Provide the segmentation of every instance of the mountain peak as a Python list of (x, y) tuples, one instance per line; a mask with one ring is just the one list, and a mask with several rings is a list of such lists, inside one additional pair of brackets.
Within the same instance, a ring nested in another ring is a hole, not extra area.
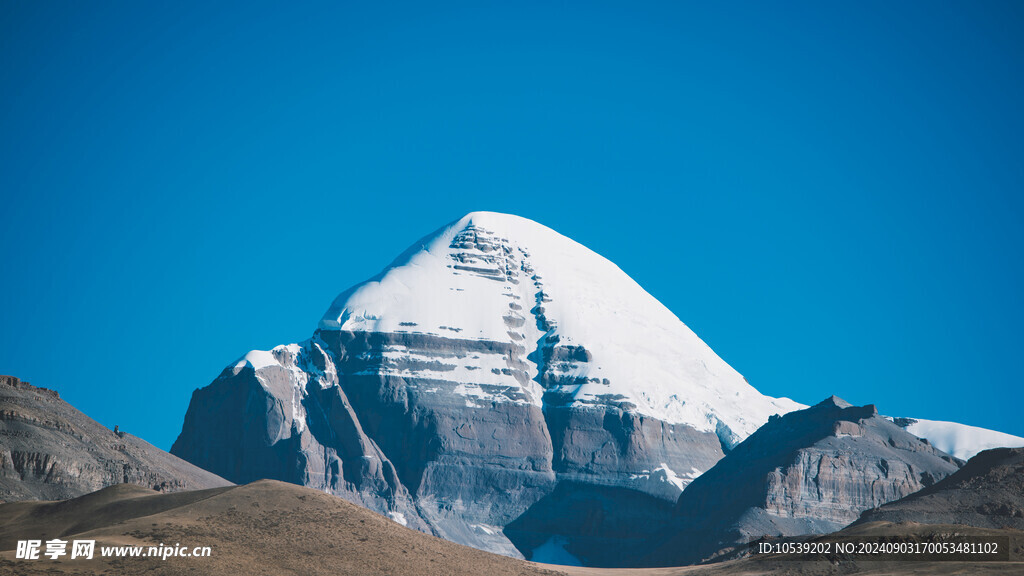
[[(699, 430), (716, 432), (728, 446), (751, 433), (770, 416), (800, 407), (793, 401), (763, 397), (676, 317), (615, 264), (578, 243), (537, 222), (514, 215), (480, 211), (470, 213), (418, 241), (378, 275), (339, 295), (320, 321), (320, 332), (411, 334), (481, 342), (501, 342), (519, 350), (528, 361), (523, 366), (459, 364), (437, 375), (474, 385), (508, 386), (511, 371), (522, 398), (539, 406), (545, 393), (579, 404), (614, 402), (669, 423), (686, 423)], [(468, 395), (489, 401), (495, 398), (470, 385)], [(571, 357), (554, 362), (550, 351), (559, 346)]]
[(536, 222), (527, 218), (512, 214), (489, 211), (474, 211), (467, 214), (455, 222), (486, 226), (488, 225), (497, 227), (503, 224), (525, 223), (536, 226), (544, 226)]
[(853, 405), (840, 398), (837, 396), (833, 395), (820, 402), (817, 406), (826, 407), (850, 408)]

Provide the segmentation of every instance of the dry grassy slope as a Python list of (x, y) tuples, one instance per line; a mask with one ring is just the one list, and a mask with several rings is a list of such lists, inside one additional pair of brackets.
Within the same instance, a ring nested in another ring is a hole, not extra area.
[[(273, 481), (260, 481), (249, 485), (161, 495), (135, 486), (116, 486), (66, 502), (23, 502), (0, 505), (0, 574), (161, 574), (234, 575), (238, 574), (367, 575), (475, 575), (672, 576), (731, 576), (765, 574), (785, 576), (862, 574), (867, 575), (967, 575), (1024, 574), (1021, 551), (1024, 547), (1024, 532), (957, 528), (982, 534), (1008, 534), (1013, 541), (1015, 563), (976, 563), (846, 562), (838, 564), (787, 561), (778, 558), (744, 559), (709, 566), (619, 570), (558, 567), (533, 564), (457, 545), (407, 528), (339, 498), (304, 487)], [(159, 543), (212, 546), (211, 558), (120, 559), (16, 561), (13, 549), (17, 539), (53, 537), (97, 539), (97, 545), (155, 545)], [(926, 525), (878, 523), (856, 527), (822, 538), (844, 539), (885, 535), (909, 539), (920, 538), (929, 531), (950, 529)]]
[[(296, 485), (264, 480), (243, 486), (166, 495), (142, 492), (136, 487), (116, 486), (64, 503), (19, 503), (0, 505), (3, 538), (0, 556), (0, 574), (40, 574), (54, 569), (59, 574), (140, 574), (155, 570), (161, 574), (299, 574), (310, 575), (367, 574), (478, 575), (496, 576), (558, 574), (539, 566), (457, 545), (407, 528), (339, 498)], [(156, 545), (160, 543), (211, 546), (214, 552), (210, 558), (120, 559), (16, 561), (13, 550), (16, 539), (39, 538), (43, 527), (60, 531), (63, 536), (96, 539), (97, 546), (117, 544)]]
[(228, 488), (217, 488), (199, 491), (181, 492), (170, 494), (159, 494), (149, 489), (129, 484), (120, 484), (71, 500), (52, 502), (27, 501), (0, 505), (0, 550), (12, 550), (19, 539), (31, 538), (44, 540), (78, 534), (166, 511), (203, 500), (221, 493)]

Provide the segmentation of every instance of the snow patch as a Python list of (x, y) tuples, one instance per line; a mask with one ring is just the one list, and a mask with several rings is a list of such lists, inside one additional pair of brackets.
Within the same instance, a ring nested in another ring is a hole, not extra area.
[(963, 460), (967, 460), (982, 451), (993, 448), (1002, 447), (1019, 447), (1024, 446), (1024, 438), (982, 428), (951, 422), (916, 419), (913, 423), (906, 426), (906, 430), (914, 435), (927, 440), (936, 448)]
[(489, 525), (483, 524), (472, 524), (471, 527), (482, 533), (489, 535), (493, 535), (501, 531), (501, 528)]
[(464, 396), (485, 399), (489, 397), (477, 384), (460, 384), (453, 389), (453, 393)]
[[(291, 389), (289, 398), (292, 427), (300, 433), (307, 428), (306, 416), (302, 401), (306, 394), (306, 388), (311, 374), (319, 379), (324, 377), (323, 372), (311, 370), (314, 366), (304, 360), (304, 344), (293, 343), (276, 347), (269, 351), (251, 350), (234, 365), (235, 373), (246, 366), (252, 366), (257, 380), (266, 388), (274, 379), (268, 380), (268, 375), (261, 372), (269, 368), (279, 368), (286, 371)], [(275, 395), (285, 391), (278, 389)], [(329, 367), (333, 372), (333, 364)]]
[(676, 475), (676, 473), (665, 463), (661, 463), (659, 467), (652, 472), (652, 479), (664, 482), (667, 482), (677, 487), (681, 492), (689, 482), (689, 479), (685, 480)]
[[(702, 474), (702, 471), (695, 468), (691, 468), (691, 472), (681, 474), (677, 474), (665, 463), (660, 463), (660, 466), (652, 471), (648, 470), (644, 470), (639, 474), (630, 474), (629, 479), (640, 481), (645, 484), (663, 485), (667, 489), (667, 493), (676, 497), (684, 490), (687, 485)], [(663, 488), (660, 492), (666, 492)]]
[(243, 357), (236, 366), (243, 365), (247, 363), (257, 370), (271, 366), (281, 366), (271, 351), (252, 350)]
[(388, 513), (389, 518), (390, 518), (397, 523), (403, 526), (407, 526), (407, 520), (403, 513), (393, 511)]

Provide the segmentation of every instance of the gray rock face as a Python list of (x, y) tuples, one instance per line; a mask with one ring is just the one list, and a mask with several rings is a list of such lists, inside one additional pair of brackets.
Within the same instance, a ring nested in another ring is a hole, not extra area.
[(874, 405), (855, 407), (833, 397), (813, 407), (774, 418), (730, 452), (716, 466), (689, 485), (680, 498), (676, 508), (678, 534), (662, 548), (659, 563), (693, 562), (708, 558), (720, 549), (745, 543), (764, 535), (781, 536), (832, 532), (856, 520), (863, 511), (917, 492), (956, 471), (961, 463), (877, 414)]
[(671, 424), (614, 406), (569, 406), (548, 405), (545, 411), (548, 427), (551, 432), (554, 454), (553, 466), (560, 479), (595, 485), (626, 487), (662, 499), (674, 501), (687, 480), (710, 468), (724, 455), (718, 436), (688, 426)]
[[(342, 382), (367, 432), (395, 462), (400, 480), (416, 498), (417, 508), (438, 535), (457, 542), (511, 555), (518, 554), (499, 530), (551, 489), (555, 479), (551, 466), (551, 443), (542, 412), (526, 389), (511, 386), (479, 385), (490, 400), (472, 399), (454, 392), (463, 382), (423, 377), (422, 361), (413, 358), (452, 359), (465, 365), (480, 366), (499, 362), (507, 367), (513, 380), (522, 372), (522, 347), (500, 342), (474, 341), (417, 334), (357, 333), (342, 331), (319, 331), (317, 337), (338, 361)], [(397, 348), (403, 351), (397, 359), (386, 353)]]
[(933, 485), (901, 499), (864, 512), (855, 524), (863, 524), (877, 521), (898, 522), (913, 522), (923, 524), (954, 524), (985, 528), (1024, 530), (1024, 448), (998, 448), (981, 452), (972, 458), (958, 471)]
[[(275, 361), (264, 366), (243, 361), (226, 369), (211, 385), (194, 393), (181, 433), (171, 452), (242, 484), (266, 477), (321, 489), (448, 540), (512, 556), (530, 556), (541, 531), (513, 542), (502, 530), (509, 524), (545, 515), (544, 529), (573, 540), (582, 557), (607, 560), (609, 549), (587, 543), (612, 538), (601, 531), (620, 530), (614, 522), (600, 523), (583, 539), (572, 517), (556, 512), (564, 498), (540, 500), (575, 487), (574, 505), (590, 498), (592, 507), (613, 508), (634, 501), (658, 501), (644, 525), (669, 519), (671, 506), (689, 478), (674, 471), (695, 474), (712, 466), (723, 454), (717, 435), (643, 416), (617, 405), (539, 406), (526, 388), (480, 385), (487, 394), (501, 396), (503, 401), (468, 400), (453, 390), (466, 383), (421, 377), (424, 362), (398, 359), (388, 352), (400, 347), (408, 357), (456, 360), (472, 365), (487, 362), (482, 356), (498, 357), (515, 369), (524, 351), (506, 343), (462, 340), (417, 334), (320, 331), (306, 344), (278, 347), (271, 353)], [(582, 551), (589, 546), (606, 554)]]
[(228, 368), (208, 387), (194, 392), (181, 434), (170, 450), (201, 466), (208, 466), (243, 483), (264, 479), (275, 479), (311, 487), (338, 495), (369, 508), (390, 514), (392, 518), (415, 528), (425, 528), (392, 463), (366, 434), (343, 388), (337, 385), (337, 372), (332, 359), (319, 345), (310, 343), (303, 346), (278, 347), (273, 353), (276, 363), (259, 367), (243, 362)]
[(0, 376), (0, 501), (39, 500), (56, 500), (76, 497), (119, 483), (135, 484), (163, 492), (203, 489), (231, 485), (228, 481), (163, 451), (130, 434), (109, 430), (63, 401), (55, 391), (35, 387), (12, 376)]

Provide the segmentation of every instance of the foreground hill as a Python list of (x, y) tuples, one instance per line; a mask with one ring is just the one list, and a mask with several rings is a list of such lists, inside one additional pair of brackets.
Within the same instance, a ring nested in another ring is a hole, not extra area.
[[(118, 485), (66, 502), (22, 502), (0, 505), (0, 573), (16, 575), (117, 574), (144, 574), (234, 576), (241, 574), (363, 575), (420, 576), (448, 575), (459, 576), (555, 576), (569, 574), (576, 576), (731, 576), (761, 574), (788, 576), (865, 574), (885, 575), (1021, 574), (1020, 549), (1024, 533), (1017, 531), (972, 529), (975, 535), (1010, 537), (1014, 550), (1008, 563), (925, 562), (803, 561), (764, 555), (707, 566), (621, 570), (538, 565), (465, 547), (409, 529), (342, 499), (312, 489), (275, 481), (260, 481), (249, 485), (161, 495), (138, 486)], [(152, 546), (180, 544), (185, 547), (208, 546), (212, 551), (208, 557), (171, 557), (165, 560), (143, 557), (15, 560), (17, 539), (43, 539), (95, 539), (97, 556), (104, 546)], [(892, 540), (919, 540), (954, 531), (963, 531), (963, 527), (930, 527), (873, 523), (854, 532), (824, 537), (867, 538), (883, 536)]]
[[(23, 502), (0, 505), (0, 518), (6, 518), (0, 534), (0, 574), (92, 574), (108, 571), (119, 574), (197, 574), (230, 575), (247, 574), (360, 575), (383, 574), (523, 576), (558, 574), (525, 562), (464, 547), (415, 531), (342, 499), (309, 488), (268, 480), (241, 486), (174, 494), (159, 494), (134, 486), (116, 486), (67, 502)], [(57, 536), (66, 539), (95, 539), (98, 554), (101, 546), (180, 544), (187, 547), (210, 546), (211, 556), (196, 558), (120, 558), (15, 560), (16, 539), (47, 539)]]
[(117, 483), (131, 483), (165, 492), (208, 488), (231, 485), (228, 481), (164, 451), (130, 434), (112, 431), (96, 422), (61, 399), (55, 391), (36, 387), (11, 376), (0, 376), (0, 501), (35, 500), (52, 500), (76, 497)]

